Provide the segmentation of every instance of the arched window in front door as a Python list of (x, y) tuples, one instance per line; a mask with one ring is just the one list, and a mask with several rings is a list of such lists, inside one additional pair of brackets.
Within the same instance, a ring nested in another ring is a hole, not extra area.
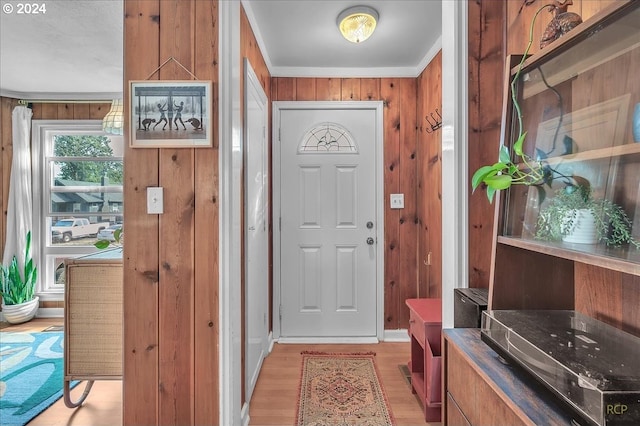
[(355, 141), (347, 129), (336, 123), (321, 123), (310, 130), (305, 134), (298, 148), (298, 152), (303, 154), (328, 152), (333, 153), (357, 153), (358, 149)]

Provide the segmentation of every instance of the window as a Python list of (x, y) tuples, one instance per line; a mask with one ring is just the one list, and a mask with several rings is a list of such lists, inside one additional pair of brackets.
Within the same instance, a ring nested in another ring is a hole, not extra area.
[(321, 153), (325, 152), (336, 153), (357, 153), (358, 150), (353, 138), (347, 129), (336, 123), (323, 123), (316, 126), (307, 132), (303, 138), (298, 148), (298, 153)]
[(99, 231), (112, 225), (122, 223), (124, 211), (123, 198), (123, 137), (104, 134), (100, 121), (48, 121), (34, 120), (32, 144), (34, 224), (34, 258), (38, 261), (39, 273), (38, 292), (43, 300), (60, 300), (64, 292), (64, 259), (85, 255), (97, 251), (94, 245)]

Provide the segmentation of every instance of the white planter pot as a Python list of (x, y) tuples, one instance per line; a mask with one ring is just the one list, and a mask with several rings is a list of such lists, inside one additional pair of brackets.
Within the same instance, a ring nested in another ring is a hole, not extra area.
[(39, 298), (37, 295), (35, 298), (28, 302), (16, 305), (6, 305), (2, 304), (2, 313), (6, 321), (12, 324), (18, 324), (26, 322), (32, 319), (35, 315), (39, 306)]
[(598, 243), (596, 224), (592, 211), (588, 209), (581, 209), (576, 211), (576, 217), (572, 229), (569, 230), (568, 234), (563, 237), (563, 242), (585, 244), (594, 244)]

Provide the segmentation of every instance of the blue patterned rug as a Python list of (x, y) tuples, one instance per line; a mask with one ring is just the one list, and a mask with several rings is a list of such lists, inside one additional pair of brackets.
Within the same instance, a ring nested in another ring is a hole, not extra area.
[(0, 419), (3, 426), (20, 426), (24, 425), (58, 400), (63, 395), (63, 332), (36, 332), (32, 333), (20, 332), (1, 332), (0, 337)]

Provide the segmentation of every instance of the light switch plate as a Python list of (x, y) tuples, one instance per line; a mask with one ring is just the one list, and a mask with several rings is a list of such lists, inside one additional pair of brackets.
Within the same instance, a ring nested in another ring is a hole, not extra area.
[(393, 209), (400, 209), (404, 208), (404, 194), (390, 194), (390, 208)]
[(163, 214), (163, 187), (147, 187), (147, 214)]

